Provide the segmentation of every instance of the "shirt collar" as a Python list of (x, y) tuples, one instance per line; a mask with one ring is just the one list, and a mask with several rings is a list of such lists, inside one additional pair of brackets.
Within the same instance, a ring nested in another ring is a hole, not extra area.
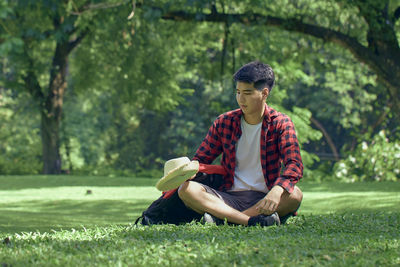
[[(265, 105), (263, 122), (265, 122), (268, 124), (272, 123), (272, 120), (276, 117), (278, 116), (278, 112), (274, 109), (268, 106), (266, 102)], [(235, 111), (237, 111), (237, 115), (235, 121), (238, 125), (240, 125), (240, 121), (243, 114), (242, 110), (240, 108)]]
[(264, 119), (262, 119), (268, 123), (271, 123), (271, 115), (272, 115), (274, 110), (271, 108), (265, 103), (264, 115)]
[[(271, 123), (273, 118), (277, 116), (277, 111), (270, 107), (265, 103), (264, 116), (263, 121), (266, 121), (267, 123)], [(243, 115), (243, 113), (241, 109), (240, 108), (235, 111), (239, 112), (236, 114), (238, 114), (236, 122), (238, 123)]]
[(270, 107), (266, 104), (265, 105), (266, 107), (264, 113), (264, 122), (265, 120), (268, 124), (272, 123), (273, 120), (277, 117), (278, 117), (279, 113), (274, 109)]

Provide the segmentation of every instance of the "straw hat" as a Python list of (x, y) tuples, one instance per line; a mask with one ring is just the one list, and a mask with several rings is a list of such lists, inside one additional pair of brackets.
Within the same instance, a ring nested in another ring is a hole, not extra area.
[(185, 181), (190, 178), (198, 172), (199, 168), (199, 161), (192, 161), (187, 157), (181, 157), (173, 159), (167, 161), (164, 166), (164, 176), (156, 183), (156, 188), (161, 191), (166, 191), (177, 188)]

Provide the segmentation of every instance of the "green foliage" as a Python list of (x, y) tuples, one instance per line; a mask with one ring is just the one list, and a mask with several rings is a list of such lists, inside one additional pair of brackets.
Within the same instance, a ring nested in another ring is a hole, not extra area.
[[(133, 20), (127, 21), (123, 13), (111, 10), (104, 12), (104, 19), (96, 21), (97, 27), (90, 34), (90, 38), (86, 39), (73, 55), (71, 64), (72, 68), (71, 82), (76, 93), (88, 90), (99, 92), (110, 92), (114, 97), (118, 96), (122, 103), (128, 103), (133, 106), (135, 110), (148, 109), (162, 112), (166, 110), (170, 110), (177, 106), (184, 95), (192, 92), (178, 86), (179, 79), (185, 72), (179, 47), (171, 48), (177, 41), (170, 36), (174, 26), (167, 23), (161, 23), (153, 17), (148, 22), (139, 18), (146, 17), (141, 10), (137, 11)], [(109, 34), (117, 32), (117, 38)]]
[(303, 176), (306, 179), (314, 180), (319, 176), (313, 172), (312, 166), (316, 163), (320, 161), (317, 155), (308, 152), (304, 147), (307, 144), (314, 141), (320, 140), (322, 136), (321, 132), (310, 127), (310, 122), (311, 112), (305, 108), (294, 107), (292, 112), (287, 111), (285, 112), (292, 120), (295, 126), (296, 132), (297, 135), (302, 148), (301, 153), (302, 158), (304, 167)]
[(32, 111), (34, 108), (29, 102), (29, 97), (25, 94), (18, 94), (12, 95), (12, 91), (0, 89), (0, 139), (3, 142), (0, 142), (0, 174), (39, 174), (43, 166), (40, 160), (41, 149), (40, 140), (39, 121), (37, 116), (32, 116)]
[[(223, 72), (220, 68), (221, 47), (220, 38), (224, 28), (220, 25), (204, 25), (198, 24), (180, 25), (153, 19), (145, 24), (139, 20), (128, 23), (125, 36), (117, 41), (100, 45), (96, 42), (92, 43), (84, 42), (74, 55), (73, 66), (75, 66), (71, 81), (74, 90), (85, 96), (78, 99), (91, 98), (94, 104), (98, 100), (83, 92), (88, 87), (95, 97), (100, 96), (105, 100), (89, 106), (85, 112), (94, 124), (77, 116), (78, 120), (73, 122), (66, 117), (66, 131), (71, 131), (74, 137), (82, 126), (75, 127), (74, 125), (98, 125), (102, 130), (102, 134), (87, 131), (78, 137), (81, 145), (98, 143), (102, 139), (102, 144), (92, 148), (94, 161), (90, 162), (85, 157), (85, 163), (113, 166), (117, 169), (127, 169), (137, 172), (162, 168), (163, 161), (174, 156), (193, 155), (211, 123), (217, 115), (237, 107), (231, 78), (233, 73), (240, 65), (231, 65), (230, 56)], [(301, 143), (316, 139), (319, 135), (309, 127), (309, 113), (302, 109), (297, 109), (293, 114), (302, 136)], [(175, 111), (161, 112), (157, 106), (145, 104), (136, 92), (148, 94), (153, 103), (161, 104), (163, 100), (157, 100), (158, 95), (165, 95), (165, 100), (174, 101), (163, 105), (163, 110), (170, 109), (182, 101)], [(149, 54), (161, 58), (168, 54), (168, 59), (162, 60), (156, 65), (159, 70), (145, 69), (146, 63), (153, 67)], [(270, 100), (275, 103), (281, 103), (286, 91), (278, 87)], [(167, 95), (175, 90), (167, 87), (173, 83), (179, 84), (180, 98), (175, 98)], [(156, 87), (140, 90), (147, 83), (142, 79), (151, 79), (153, 85), (162, 85), (162, 92)], [(171, 27), (182, 32), (184, 38), (177, 37), (170, 40)], [(131, 87), (124, 89), (124, 78), (114, 79), (122, 75), (135, 83)], [(95, 36), (94, 40), (105, 40), (107, 31), (98, 31), (99, 37)], [(245, 27), (238, 27), (231, 38), (246, 32)], [(253, 59), (246, 48), (240, 55), (246, 55), (242, 62)], [(78, 103), (72, 108), (66, 107), (68, 114), (77, 114), (73, 111), (79, 107)], [(316, 158), (305, 153), (306, 162), (312, 162)], [(169, 81), (153, 82), (164, 76)], [(129, 51), (128, 60), (123, 57), (124, 50)], [(257, 46), (248, 48), (255, 51), (261, 47)], [(122, 67), (110, 68), (111, 63)], [(122, 56), (109, 58), (109, 54)], [(81, 149), (81, 153), (86, 153), (89, 149)], [(193, 116), (201, 110), (201, 116)], [(121, 57), (121, 64), (115, 61)], [(194, 89), (191, 96), (188, 89)], [(79, 75), (84, 72), (89, 74), (85, 76)], [(248, 44), (239, 42), (239, 46)], [(110, 88), (119, 88), (111, 91)], [(162, 41), (162, 46), (157, 45)]]
[[(62, 135), (63, 145), (61, 150), (66, 169), (78, 174), (105, 175), (123, 175), (128, 176), (134, 173), (141, 175), (150, 175), (153, 169), (158, 174), (163, 164), (156, 158), (169, 146), (158, 145), (157, 133), (162, 132), (165, 125), (164, 118), (151, 111), (138, 111), (137, 107), (123, 101), (111, 92), (103, 92), (89, 91), (74, 95), (67, 95), (68, 102), (65, 106), (65, 111), (69, 115), (64, 117)], [(155, 131), (156, 127), (160, 130)]]
[[(13, 49), (18, 49), (19, 51), (22, 46), (22, 42), (19, 38), (12, 36), (12, 34), (10, 30), (8, 24), (7, 26), (4, 20), (13, 13), (13, 8), (9, 7), (7, 2), (3, 0), (0, 4), (0, 55), (3, 59), (0, 61), (5, 61), (5, 56), (9, 54)], [(0, 64), (4, 64), (4, 62), (2, 62)]]
[[(298, 105), (310, 109), (314, 116), (322, 121), (330, 121), (325, 124), (339, 124), (342, 128), (347, 129), (353, 127), (359, 127), (364, 121), (364, 115), (373, 110), (377, 97), (377, 86), (375, 81), (376, 77), (365, 66), (357, 64), (355, 59), (348, 53), (341, 48), (329, 44), (307, 43), (306, 39), (301, 38), (298, 42), (301, 47), (298, 56), (302, 60), (297, 60), (286, 67), (285, 73), (297, 73), (295, 81), (291, 81), (291, 90), (286, 101), (287, 105)], [(316, 49), (319, 53), (315, 54)]]
[[(327, 157), (309, 167), (315, 171), (307, 176), (315, 180), (326, 179), (332, 171), (334, 156), (331, 145), (334, 145), (338, 152), (345, 146), (349, 146), (353, 139), (358, 137), (362, 133), (374, 131), (384, 128), (393, 129), (395, 119), (390, 120), (386, 119), (375, 125), (387, 108), (388, 101), (385, 90), (380, 84), (375, 81), (376, 77), (365, 65), (358, 64), (352, 56), (341, 48), (332, 45), (315, 42), (311, 42), (304, 38), (300, 38), (297, 42), (299, 47), (289, 51), (297, 57), (291, 63), (283, 66), (283, 73), (287, 73), (295, 78), (288, 81), (288, 96), (282, 101), (285, 107), (297, 106), (309, 110), (312, 114), (312, 118), (318, 123), (324, 127), (333, 144), (329, 143), (326, 137), (306, 143), (303, 147), (308, 152)], [(377, 130), (373, 125), (379, 127)], [(311, 125), (316, 128), (316, 124)]]
[[(102, 175), (130, 175), (137, 172), (156, 177), (159, 173), (165, 160), (177, 156), (192, 156), (216, 116), (228, 110), (237, 108), (231, 75), (243, 64), (256, 59), (269, 63), (276, 73), (277, 84), (268, 100), (268, 104), (293, 118), (301, 145), (305, 168), (305, 178), (318, 180), (330, 175), (332, 163), (318, 159), (316, 153), (332, 153), (326, 140), (310, 121), (311, 117), (319, 121), (331, 136), (336, 148), (346, 153), (345, 148), (366, 132), (372, 135), (382, 129), (392, 132), (392, 142), (396, 143), (399, 137), (395, 130), (400, 119), (391, 109), (389, 94), (367, 66), (340, 47), (278, 28), (259, 25), (212, 23), (201, 22), (201, 16), (194, 22), (166, 21), (161, 18), (161, 9), (150, 7), (144, 2), (136, 9), (133, 19), (126, 19), (132, 7), (130, 1), (96, 1), (88, 5), (85, 1), (40, 1), (20, 0), (0, 2), (0, 79), (1, 97), (5, 91), (14, 96), (19, 92), (30, 91), (23, 82), (28, 71), (32, 70), (44, 92), (48, 86), (52, 59), (56, 42), (68, 38), (72, 40), (84, 32), (84, 39), (68, 58), (68, 80), (61, 131), (61, 149), (63, 168), (78, 173)], [(367, 45), (368, 22), (363, 19), (355, 1), (272, 0), (267, 2), (251, 0), (232, 1), (188, 0), (173, 1), (161, 0), (148, 5), (158, 5), (165, 10), (182, 10), (209, 14), (214, 5), (218, 12), (260, 14), (299, 19), (304, 22), (337, 30)], [(1, 140), (0, 173), (38, 173), (39, 169), (40, 144), (37, 111), (43, 106), (31, 107), (21, 114), (17, 107), (29, 102), (26, 96), (13, 98), (13, 106), (0, 106), (0, 112), (7, 112), (0, 120), (3, 125), (0, 129)], [(392, 15), (398, 6), (398, 1), (390, 0), (387, 15)], [(63, 17), (63, 27), (55, 27), (53, 16)], [(369, 0), (364, 6), (384, 4)], [(399, 35), (400, 20), (393, 25)]]
[(362, 141), (356, 148), (347, 158), (339, 162), (335, 166), (335, 174), (338, 179), (346, 182), (367, 181), (396, 181), (400, 180), (400, 142), (397, 140), (389, 140), (388, 135), (384, 130), (382, 130), (373, 137), (371, 141)]
[(107, 110), (112, 105), (107, 92), (104, 93), (88, 91), (77, 95), (72, 92), (68, 92), (66, 96), (66, 102), (64, 108), (64, 115), (61, 132), (61, 138), (62, 142), (61, 151), (62, 157), (64, 164), (64, 168), (72, 171), (76, 171), (80, 169), (86, 169), (88, 174), (105, 174), (102, 170), (107, 169), (105, 162), (105, 151), (110, 137), (107, 130), (112, 123), (112, 115)]
[(49, 74), (53, 52), (55, 45), (53, 38), (48, 38), (45, 33), (49, 33), (53, 30), (51, 18), (48, 16), (52, 13), (47, 5), (55, 4), (44, 1), (37, 1), (34, 3), (31, 1), (7, 1), (8, 8), (10, 11), (8, 15), (4, 20), (2, 25), (8, 35), (5, 41), (5, 46), (2, 76), (0, 76), (1, 80), (5, 83), (6, 87), (22, 91), (29, 92), (34, 88), (27, 88), (23, 80), (28, 71), (32, 71), (37, 79), (39, 84), (42, 88), (46, 88), (49, 82)]

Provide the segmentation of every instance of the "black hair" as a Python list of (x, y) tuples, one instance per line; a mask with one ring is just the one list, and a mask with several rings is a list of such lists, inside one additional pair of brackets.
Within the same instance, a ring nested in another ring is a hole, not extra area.
[(261, 90), (267, 87), (270, 93), (275, 83), (275, 78), (274, 73), (271, 67), (267, 64), (265, 64), (259, 61), (254, 61), (244, 65), (234, 74), (233, 78), (235, 82), (241, 82), (252, 83), (257, 90)]

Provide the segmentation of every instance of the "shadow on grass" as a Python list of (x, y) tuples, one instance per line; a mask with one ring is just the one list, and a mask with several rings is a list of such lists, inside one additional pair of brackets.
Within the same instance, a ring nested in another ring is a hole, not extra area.
[(324, 214), (329, 213), (340, 213), (349, 212), (358, 213), (379, 211), (384, 212), (400, 212), (400, 195), (397, 193), (393, 193), (371, 192), (370, 194), (364, 193), (353, 192), (334, 195), (330, 194), (316, 193), (315, 194), (307, 192), (304, 196), (303, 202), (300, 211), (307, 214), (314, 213)]
[(128, 177), (105, 177), (83, 176), (56, 175), (52, 176), (47, 176), (39, 175), (37, 176), (0, 176), (0, 190), (15, 190), (31, 188), (43, 188), (67, 186), (102, 186), (106, 187), (113, 186), (119, 186), (123, 187), (128, 186), (153, 186), (157, 183), (157, 179), (146, 178)]
[(37, 231), (42, 232), (48, 232), (52, 230), (79, 228), (82, 226), (88, 228), (117, 224), (126, 225), (133, 222), (149, 205), (149, 200), (122, 201), (118, 200), (111, 200), (89, 201), (85, 202), (72, 200), (61, 200), (59, 201), (39, 201), (19, 202), (14, 204), (10, 204), (5, 208), (0, 208), (0, 233), (6, 233), (29, 232)]
[(306, 179), (301, 181), (298, 185), (303, 191), (312, 192), (334, 192), (336, 193), (355, 192), (400, 192), (400, 182), (366, 182), (349, 183), (337, 182), (325, 182), (319, 183), (307, 182)]

